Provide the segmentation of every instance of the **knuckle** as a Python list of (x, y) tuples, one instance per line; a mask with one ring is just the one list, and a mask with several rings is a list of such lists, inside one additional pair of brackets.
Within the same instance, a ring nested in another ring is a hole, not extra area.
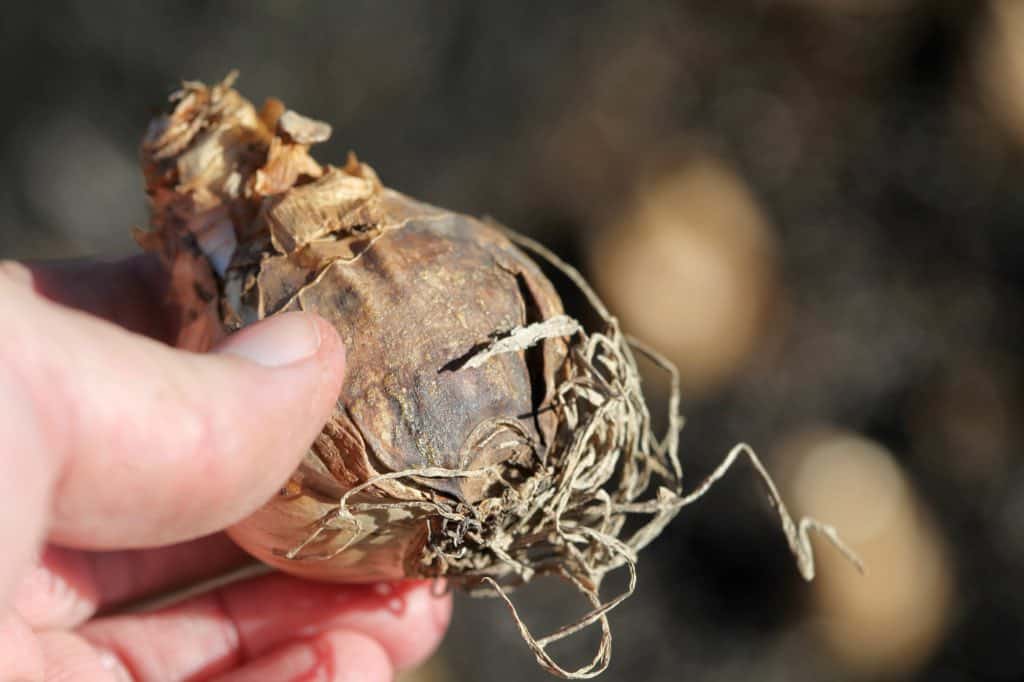
[(12, 286), (21, 288), (31, 284), (31, 274), (27, 267), (16, 261), (5, 259), (0, 259), (0, 286)]

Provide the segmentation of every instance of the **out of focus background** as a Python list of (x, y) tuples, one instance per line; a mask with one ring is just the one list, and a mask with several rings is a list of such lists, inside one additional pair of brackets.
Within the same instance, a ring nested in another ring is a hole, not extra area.
[[(822, 544), (818, 580), (802, 583), (752, 468), (742, 463), (641, 556), (639, 590), (610, 617), (616, 640), (608, 681), (1024, 680), (1024, 2), (1016, 0), (773, 0), (550, 3), (437, 0), (300, 3), (280, 1), (94, 4), (84, 0), (8, 6), (0, 23), (0, 257), (45, 258), (133, 254), (129, 228), (147, 221), (135, 148), (149, 119), (181, 79), (217, 80), (237, 66), (240, 90), (256, 101), (274, 94), (299, 111), (333, 123), (336, 133), (317, 156), (340, 161), (351, 147), (374, 166), (387, 184), (433, 203), (496, 218), (541, 240), (584, 270), (626, 328), (672, 357), (682, 372), (686, 421), (681, 448), (688, 481), (695, 486), (738, 441), (755, 445), (793, 509), (836, 524), (867, 561), (868, 575), (860, 576)], [(546, 681), (501, 603), (460, 598), (452, 631), (439, 655), (407, 681)], [(531, 628), (550, 630), (584, 610), (567, 588), (542, 584), (516, 594)], [(554, 650), (567, 663), (584, 661), (597, 639), (585, 637)], [(662, 410), (666, 385), (654, 372), (648, 378), (654, 410)]]

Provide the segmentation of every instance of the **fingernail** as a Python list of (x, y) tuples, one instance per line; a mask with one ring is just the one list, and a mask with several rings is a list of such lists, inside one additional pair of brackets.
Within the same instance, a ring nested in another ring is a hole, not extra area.
[(314, 317), (305, 313), (296, 312), (277, 315), (246, 328), (229, 337), (217, 350), (217, 352), (241, 357), (266, 367), (279, 367), (304, 360), (316, 354), (321, 342), (319, 327)]

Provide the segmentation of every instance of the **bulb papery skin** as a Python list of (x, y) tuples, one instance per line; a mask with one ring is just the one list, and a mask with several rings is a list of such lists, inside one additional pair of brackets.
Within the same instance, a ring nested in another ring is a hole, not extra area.
[[(145, 249), (159, 253), (167, 267), (174, 306), (180, 314), (179, 346), (203, 352), (231, 332), (273, 315), (299, 310), (318, 313), (337, 329), (347, 351), (347, 373), (333, 414), (290, 479), (266, 505), (228, 531), (237, 544), (261, 560), (295, 575), (323, 580), (366, 582), (414, 577), (443, 577), (472, 591), (496, 593), (542, 574), (561, 575), (594, 602), (604, 574), (625, 565), (633, 574), (637, 551), (654, 539), (678, 511), (681, 476), (677, 454), (678, 400), (671, 400), (668, 434), (655, 438), (630, 343), (580, 275), (542, 247), (497, 225), (420, 202), (382, 185), (374, 170), (351, 155), (343, 166), (320, 165), (309, 153), (310, 145), (328, 139), (329, 125), (298, 115), (271, 99), (258, 110), (232, 88), (232, 77), (215, 86), (189, 82), (174, 96), (174, 111), (153, 121), (141, 147), (151, 212), (151, 230), (135, 235)], [(582, 293), (598, 326), (587, 330), (568, 315), (542, 263)], [(626, 519), (646, 517), (622, 539)]]
[[(415, 561), (422, 549), (425, 534), (412, 513), (400, 514), (406, 518), (357, 517), (362, 530), (342, 530), (311, 548), (310, 553), (328, 555), (340, 547), (346, 548), (329, 559), (308, 558), (304, 553), (289, 559), (287, 552), (305, 541), (316, 521), (333, 513), (337, 507), (337, 500), (324, 500), (307, 487), (292, 491), (284, 490), (249, 517), (228, 530), (228, 535), (242, 548), (265, 563), (297, 576), (322, 581), (353, 583), (400, 580), (417, 575)], [(297, 473), (302, 476), (315, 466), (306, 461)]]
[[(565, 343), (554, 338), (524, 352), (500, 354), (477, 367), (458, 367), (459, 361), (493, 336), (562, 313), (558, 297), (536, 267), (498, 231), (468, 217), (436, 211), (389, 192), (382, 197), (381, 210), (405, 215), (422, 211), (422, 217), (405, 218), (382, 230), (371, 247), (350, 262), (333, 261), (299, 292), (261, 296), (264, 311), (312, 310), (329, 320), (339, 332), (347, 348), (348, 369), (337, 410), (291, 480), (268, 505), (230, 531), (234, 540), (264, 561), (304, 576), (351, 582), (428, 575), (437, 568), (421, 564), (429, 524), (437, 512), (428, 505), (437, 496), (474, 505), (484, 500), (489, 484), (478, 478), (441, 478), (381, 481), (371, 490), (349, 499), (354, 519), (333, 524), (291, 558), (281, 556), (307, 540), (312, 523), (329, 516), (346, 490), (381, 473), (423, 468), (475, 470), (513, 460), (523, 465), (524, 447), (511, 447), (498, 435), (490, 445), (466, 448), (479, 426), (512, 416), (525, 415), (518, 423), (532, 443), (555, 434), (553, 413), (534, 419), (531, 363), (550, 386), (565, 355)], [(383, 498), (428, 504), (361, 511), (357, 507)], [(262, 264), (264, 274), (275, 264), (273, 256)], [(347, 549), (325, 559), (343, 545)]]

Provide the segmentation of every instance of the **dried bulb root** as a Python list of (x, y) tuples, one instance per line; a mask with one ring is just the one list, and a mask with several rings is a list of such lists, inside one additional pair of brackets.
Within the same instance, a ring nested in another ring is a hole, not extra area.
[[(174, 302), (182, 317), (178, 345), (203, 351), (233, 329), (292, 309), (314, 311), (333, 323), (347, 346), (349, 369), (336, 412), (280, 494), (229, 532), (249, 553), (289, 573), (326, 580), (371, 581), (409, 577), (442, 577), (475, 593), (496, 594), (504, 599), (541, 666), (571, 680), (594, 677), (609, 665), (611, 635), (606, 615), (635, 589), (637, 552), (653, 540), (683, 507), (700, 498), (741, 453), (748, 455), (766, 484), (804, 578), (814, 576), (807, 531), (818, 530), (852, 558), (831, 528), (808, 519), (793, 523), (763, 467), (750, 449), (740, 445), (694, 493), (684, 494), (678, 451), (679, 413), (678, 380), (674, 366), (625, 335), (579, 273), (537, 243), (490, 224), (415, 201), (383, 186), (372, 169), (351, 155), (343, 167), (322, 166), (309, 155), (309, 146), (327, 139), (331, 128), (269, 101), (258, 111), (234, 90), (232, 77), (212, 87), (190, 82), (173, 96), (174, 111), (152, 123), (141, 149), (154, 230), (136, 235), (144, 248), (161, 253), (171, 277)], [(534, 637), (519, 616), (506, 591), (539, 575), (559, 575), (577, 588), (593, 606), (589, 614), (545, 637)], [(660, 437), (653, 434), (633, 352), (648, 356), (672, 377), (668, 432)], [(575, 670), (564, 669), (546, 652), (549, 645), (596, 623), (602, 634), (594, 660)], [(538, 263), (558, 269), (587, 299), (602, 324), (587, 330), (567, 314)], [(606, 573), (625, 566), (630, 576), (625, 593), (603, 603), (598, 593)], [(625, 536), (627, 518), (648, 518)]]

